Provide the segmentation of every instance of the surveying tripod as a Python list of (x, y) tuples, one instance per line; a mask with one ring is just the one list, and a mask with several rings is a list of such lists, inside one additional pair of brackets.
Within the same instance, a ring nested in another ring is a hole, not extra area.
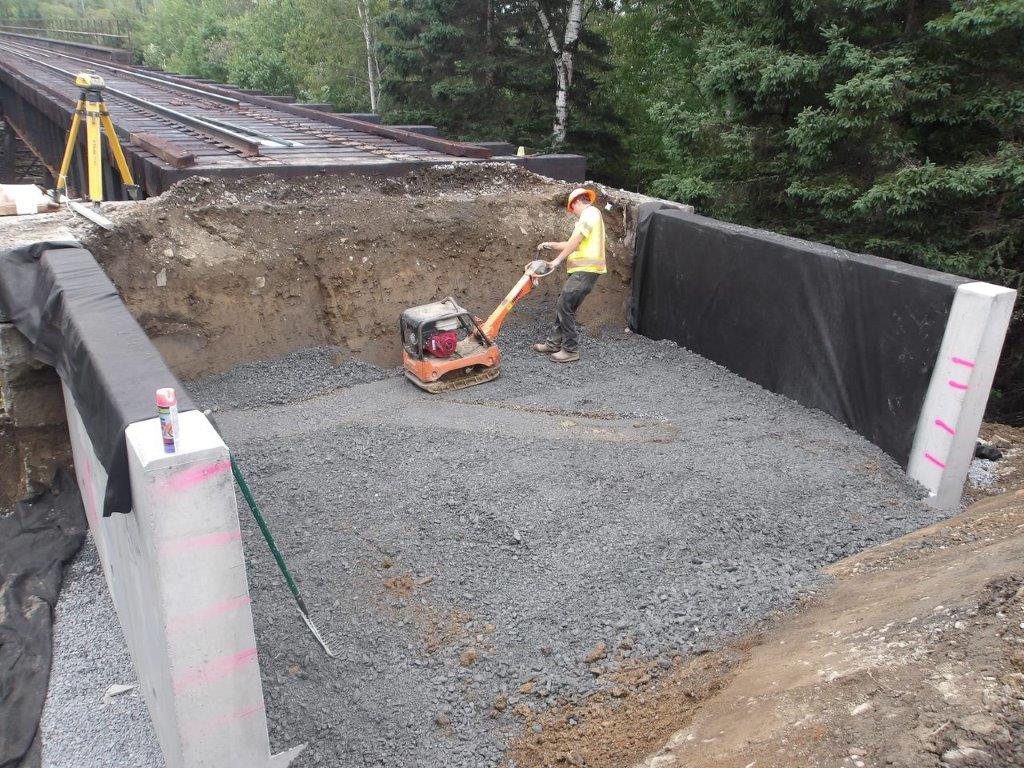
[(89, 198), (94, 204), (103, 201), (103, 188), (100, 126), (106, 134), (110, 152), (116, 163), (127, 192), (132, 199), (138, 199), (141, 190), (134, 182), (103, 98), (104, 80), (100, 76), (79, 72), (74, 83), (82, 88), (72, 121), (59, 173), (53, 193), (54, 198), (60, 202), (62, 193), (66, 198), (67, 176), (82, 120), (86, 122), (86, 143), (87, 149)]

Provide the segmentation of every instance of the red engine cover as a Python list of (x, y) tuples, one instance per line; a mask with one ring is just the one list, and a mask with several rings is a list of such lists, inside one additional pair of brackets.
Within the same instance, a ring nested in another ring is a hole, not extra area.
[(451, 357), (455, 352), (458, 341), (457, 335), (455, 331), (438, 331), (429, 336), (426, 340), (425, 344), (425, 348), (428, 353), (436, 357), (443, 358)]

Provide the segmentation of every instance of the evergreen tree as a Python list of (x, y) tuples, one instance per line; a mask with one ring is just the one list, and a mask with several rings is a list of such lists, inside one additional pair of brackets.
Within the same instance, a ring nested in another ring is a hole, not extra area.
[(624, 127), (604, 89), (610, 80), (610, 50), (602, 34), (584, 29), (574, 53), (575, 68), (566, 142), (556, 147), (552, 137), (555, 85), (552, 55), (532, 1), (496, 3), (491, 0), (402, 0), (383, 18), (381, 55), (386, 119), (392, 122), (428, 123), (437, 125), (447, 135), (466, 140), (505, 140), (537, 149), (586, 153), (591, 172), (612, 183), (624, 175), (621, 135)]
[(381, 48), (383, 99), (390, 117), (405, 122), (423, 122), (437, 125), (447, 134), (466, 139), (501, 139), (540, 135), (539, 123), (543, 121), (540, 100), (546, 97), (548, 60), (527, 29), (532, 20), (517, 3), (499, 4), (491, 0), (401, 0), (383, 18)]
[[(693, 202), (710, 214), (1021, 288), (1024, 265), (1024, 4), (1017, 0), (841, 0), (835, 4), (804, 0), (711, 0), (714, 16), (696, 56), (696, 81), (702, 103), (661, 101), (652, 112), (665, 132), (669, 170), (653, 186), (661, 194)], [(1008, 377), (1021, 368), (1020, 349), (1008, 349), (1001, 381), (1004, 396), (1024, 388)]]

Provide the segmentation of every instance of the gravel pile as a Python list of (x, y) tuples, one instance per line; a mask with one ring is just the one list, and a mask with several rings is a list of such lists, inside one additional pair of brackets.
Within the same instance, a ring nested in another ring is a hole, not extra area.
[(53, 661), (47, 699), (41, 723), (44, 768), (94, 768), (120, 766), (138, 768), (162, 766), (163, 762), (145, 703), (138, 689), (111, 698), (104, 704), (104, 694), (110, 685), (136, 685), (137, 680), (108, 590), (93, 540), (89, 537), (76, 559), (68, 566), (55, 612)]
[[(654, 672), (671, 667), (673, 659), (743, 633), (820, 582), (820, 566), (939, 519), (940, 515), (919, 502), (921, 493), (880, 450), (828, 417), (771, 394), (676, 346), (612, 331), (585, 340), (582, 362), (560, 367), (528, 350), (539, 328), (519, 315), (502, 339), (503, 377), (487, 385), (434, 397), (421, 392), (393, 371), (378, 371), (375, 380), (304, 400), (331, 387), (310, 381), (321, 352), (267, 362), (199, 383), (192, 388), (204, 402), (246, 405), (218, 416), (320, 626), (340, 658), (327, 659), (297, 621), (290, 598), (253, 522), (240, 502), (268, 714), (276, 749), (309, 741), (299, 766), (497, 766), (509, 740), (521, 732), (521, 715), (616, 684), (607, 676), (632, 660), (651, 661)], [(302, 401), (258, 407), (253, 393), (265, 381), (275, 382), (266, 399)]]
[(187, 382), (186, 386), (198, 406), (207, 409), (248, 408), (299, 401), (352, 385), (380, 380), (394, 373), (349, 357), (336, 347), (319, 347), (299, 350), (272, 361), (257, 361), (236, 367), (227, 373)]
[(974, 486), (980, 488), (991, 488), (997, 483), (997, 477), (994, 471), (996, 467), (996, 462), (984, 459), (974, 458), (970, 465), (968, 473), (968, 481)]

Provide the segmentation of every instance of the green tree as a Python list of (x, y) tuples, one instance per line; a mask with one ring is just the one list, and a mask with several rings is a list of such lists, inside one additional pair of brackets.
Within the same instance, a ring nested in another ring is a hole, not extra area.
[(381, 46), (383, 99), (389, 115), (404, 122), (426, 122), (438, 125), (445, 133), (461, 138), (492, 139), (539, 135), (539, 95), (547, 80), (545, 73), (549, 66), (546, 57), (528, 31), (533, 21), (524, 5), (498, 4), (491, 0), (402, 0), (383, 17)]
[(277, 94), (292, 95), (304, 100), (327, 102), (344, 111), (365, 111), (369, 106), (365, 48), (356, 3), (361, 1), (371, 12), (378, 13), (385, 0), (263, 0), (255, 4), (234, 0), (157, 0), (142, 24), (142, 52), (148, 64)]
[(244, 14), (243, 0), (156, 0), (140, 30), (139, 40), (145, 62), (163, 69), (228, 82), (229, 61), (233, 48), (229, 33), (233, 23)]
[[(583, 28), (573, 48), (573, 80), (568, 102), (565, 143), (554, 136), (556, 79), (548, 39), (533, 1), (496, 3), (492, 0), (402, 0), (383, 18), (381, 53), (386, 69), (383, 79), (386, 118), (393, 122), (432, 123), (447, 135), (466, 140), (506, 140), (540, 150), (577, 151), (587, 155), (593, 171), (614, 182), (622, 174), (622, 125), (613, 103), (603, 91), (610, 80), (610, 49), (602, 34)], [(549, 23), (554, 29), (565, 22), (556, 12), (565, 3), (549, 3)]]
[[(1017, 0), (844, 0), (827, 4), (801, 0), (712, 0), (714, 13), (695, 56), (695, 81), (702, 101), (663, 100), (651, 112), (664, 132), (668, 168), (652, 187), (660, 194), (693, 202), (713, 215), (1021, 288), (1024, 269), (1024, 4)], [(1009, 349), (1000, 378), (1004, 393), (1020, 389), (1021, 353)], [(1021, 409), (1006, 397), (1003, 406)]]
[(695, 54), (704, 28), (710, 21), (712, 10), (709, 3), (699, 0), (683, 3), (673, 0), (624, 0), (616, 4), (614, 12), (600, 13), (592, 23), (595, 35), (606, 38), (609, 52), (604, 67), (595, 69), (589, 61), (585, 68), (599, 83), (599, 97), (614, 115), (613, 128), (617, 132), (620, 148), (616, 158), (605, 163), (605, 172), (620, 185), (642, 191), (650, 191), (653, 182), (668, 170), (662, 126), (649, 107), (657, 102), (693, 108), (704, 104), (694, 78)]
[(230, 81), (244, 88), (266, 91), (273, 94), (298, 95), (303, 74), (301, 62), (296, 62), (294, 41), (303, 21), (301, 4), (296, 0), (268, 0), (257, 5), (233, 23), (231, 49), (227, 59), (227, 76)]

